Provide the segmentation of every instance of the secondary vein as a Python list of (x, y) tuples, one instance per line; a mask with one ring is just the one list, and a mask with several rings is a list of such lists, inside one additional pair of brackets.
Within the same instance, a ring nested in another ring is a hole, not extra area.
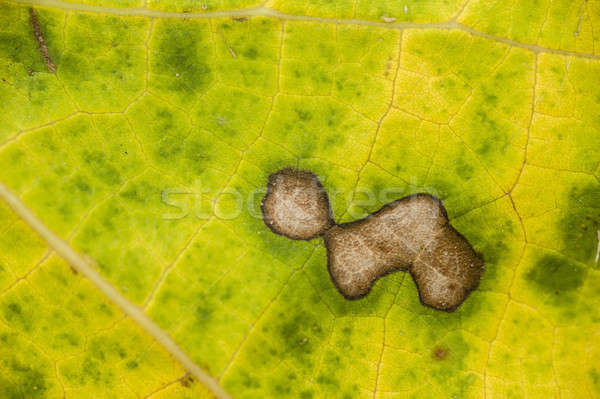
[(381, 27), (392, 29), (436, 29), (459, 30), (475, 36), (481, 37), (515, 47), (523, 48), (536, 53), (546, 53), (590, 59), (600, 60), (600, 55), (545, 47), (534, 44), (523, 43), (506, 38), (482, 32), (457, 22), (453, 19), (443, 22), (391, 22), (354, 19), (344, 19), (310, 16), (286, 14), (276, 10), (262, 6), (223, 11), (205, 12), (171, 12), (142, 8), (123, 8), (104, 6), (98, 6), (65, 2), (60, 0), (10, 0), (16, 3), (49, 7), (67, 10), (73, 10), (87, 12), (108, 14), (122, 16), (135, 16), (153, 18), (166, 18), (189, 19), (199, 18), (203, 19), (218, 18), (240, 18), (258, 16), (276, 18), (281, 20), (300, 21), (346, 25), (359, 25)]

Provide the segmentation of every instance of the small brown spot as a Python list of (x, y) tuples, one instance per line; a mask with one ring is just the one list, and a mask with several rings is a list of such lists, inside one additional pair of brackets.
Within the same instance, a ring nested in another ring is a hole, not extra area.
[(187, 375), (182, 378), (181, 377), (180, 383), (182, 387), (188, 388), (194, 383), (194, 379), (193, 376), (189, 375)]
[(387, 61), (385, 70), (384, 75), (386, 77), (388, 77), (392, 68), (393, 62), (393, 58), (390, 56)]
[(41, 28), (36, 11), (32, 8), (29, 8), (30, 19), (30, 23), (33, 29), (33, 32), (39, 47), (41, 53), (43, 57), (46, 64), (48, 70), (52, 73), (56, 73), (56, 69), (50, 56), (49, 51), (45, 43)]
[(244, 22), (248, 20), (248, 17), (232, 17), (232, 20), (238, 22)]
[(70, 266), (70, 269), (73, 274), (76, 275), (78, 274), (78, 271), (72, 266)]
[(436, 360), (444, 360), (448, 355), (448, 351), (446, 348), (440, 347), (436, 347), (433, 352), (432, 355), (433, 359)]
[(28, 70), (28, 75), (30, 76), (34, 76), (34, 71), (31, 69)]
[(322, 235), (327, 249), (328, 268), (331, 279), (338, 291), (347, 299), (358, 299), (368, 294), (376, 281), (387, 274), (401, 270), (409, 272), (415, 282), (422, 304), (439, 310), (454, 311), (478, 285), (484, 266), (483, 259), (473, 249), (467, 240), (450, 225), (445, 209), (440, 200), (430, 194), (415, 194), (389, 203), (365, 218), (349, 223), (335, 224), (332, 219), (327, 196), (317, 177), (309, 172), (287, 168), (270, 175), (265, 197), (262, 206), (265, 224), (274, 232), (295, 239), (309, 239)]

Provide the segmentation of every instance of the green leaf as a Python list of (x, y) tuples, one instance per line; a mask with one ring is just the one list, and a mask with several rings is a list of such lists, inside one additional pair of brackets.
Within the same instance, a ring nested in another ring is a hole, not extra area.
[[(238, 398), (322, 397), (509, 398), (600, 398), (600, 273), (597, 255), (600, 232), (600, 1), (425, 1), (221, 0), (77, 0), (0, 1), (0, 198), (0, 270), (0, 398), (191, 398), (229, 395)], [(380, 278), (366, 297), (351, 302), (338, 293), (329, 276), (323, 240), (296, 241), (274, 234), (263, 224), (260, 206), (269, 174), (290, 165), (317, 173), (328, 193), (335, 222), (353, 221), (400, 197), (423, 191), (441, 198), (452, 224), (485, 259), (486, 268), (478, 288), (452, 314), (423, 306), (411, 275), (400, 272)]]

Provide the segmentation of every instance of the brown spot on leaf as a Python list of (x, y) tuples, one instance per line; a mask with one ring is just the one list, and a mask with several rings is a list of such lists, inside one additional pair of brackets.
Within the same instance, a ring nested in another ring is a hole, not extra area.
[(444, 360), (448, 355), (448, 351), (446, 348), (440, 347), (435, 347), (432, 353), (432, 358), (439, 361)]
[(193, 376), (189, 375), (187, 375), (182, 378), (181, 377), (180, 383), (182, 387), (188, 388), (194, 383), (194, 379)]
[(56, 69), (50, 56), (49, 51), (45, 43), (41, 28), (36, 11), (32, 8), (29, 8), (30, 19), (30, 23), (33, 29), (33, 32), (39, 47), (41, 53), (43, 57), (46, 64), (48, 70), (52, 73), (56, 73)]
[(267, 193), (263, 199), (261, 205), (266, 225), (274, 232), (290, 238), (306, 240), (314, 238), (322, 234), (334, 224), (331, 214), (327, 195), (318, 178), (311, 172), (285, 168), (269, 176), (267, 188)]
[(430, 194), (415, 194), (392, 202), (363, 219), (338, 225), (333, 222), (327, 196), (317, 177), (309, 172), (286, 168), (271, 175), (262, 205), (265, 224), (274, 232), (295, 239), (308, 239), (323, 235), (327, 252), (329, 274), (338, 291), (347, 299), (358, 299), (368, 294), (376, 280), (392, 272), (400, 270), (408, 271), (414, 279), (422, 304), (439, 310), (454, 311), (477, 286), (484, 268), (483, 259), (473, 249), (466, 239), (450, 225), (445, 209), (440, 200)]

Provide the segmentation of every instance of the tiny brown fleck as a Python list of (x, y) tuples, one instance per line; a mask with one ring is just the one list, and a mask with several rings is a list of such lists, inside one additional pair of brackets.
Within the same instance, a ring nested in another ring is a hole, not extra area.
[(193, 376), (189, 375), (185, 375), (180, 381), (181, 386), (188, 388), (193, 384), (194, 380)]
[(434, 360), (444, 360), (448, 355), (448, 350), (442, 347), (436, 347), (433, 352), (432, 356)]

